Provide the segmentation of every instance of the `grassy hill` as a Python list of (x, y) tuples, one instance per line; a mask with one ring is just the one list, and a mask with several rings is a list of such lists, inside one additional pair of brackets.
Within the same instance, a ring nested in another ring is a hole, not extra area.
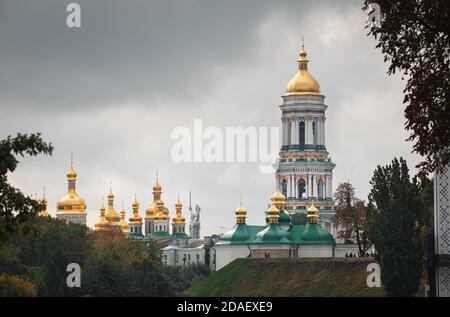
[(305, 296), (335, 296), (340, 297), (363, 296), (384, 296), (384, 291), (380, 288), (367, 288), (366, 279), (369, 274), (366, 270), (368, 264), (375, 261), (369, 258), (301, 258), (267, 259), (246, 258), (236, 260), (204, 279), (200, 281), (183, 293), (188, 296), (199, 296), (203, 297), (212, 296), (238, 297), (269, 296), (292, 296), (296, 297)]

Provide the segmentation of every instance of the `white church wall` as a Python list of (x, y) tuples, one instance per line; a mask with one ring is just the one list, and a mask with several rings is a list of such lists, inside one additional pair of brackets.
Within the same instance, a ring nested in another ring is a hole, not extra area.
[(236, 259), (248, 257), (250, 254), (250, 248), (246, 245), (215, 245), (214, 248), (216, 256), (216, 270), (218, 270), (225, 266), (229, 263)]
[(333, 257), (333, 246), (331, 245), (300, 245), (298, 249), (298, 257)]

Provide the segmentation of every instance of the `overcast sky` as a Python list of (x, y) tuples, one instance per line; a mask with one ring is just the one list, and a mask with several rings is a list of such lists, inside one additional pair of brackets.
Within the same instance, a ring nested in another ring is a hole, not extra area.
[(326, 146), (336, 164), (333, 187), (348, 179), (353, 183), (360, 198), (367, 199), (369, 181), (377, 164), (387, 164), (395, 156), (404, 156), (412, 168), (420, 159), (411, 153), (412, 144), (405, 141), (402, 93), (404, 85), (400, 78), (386, 76), (387, 66), (373, 39), (366, 36), (365, 15), (361, 10), (362, 1), (176, 0), (144, 1), (77, 1), (81, 7), (81, 29), (69, 29), (66, 25), (66, 6), (70, 1), (52, 0), (0, 0), (0, 139), (12, 134), (38, 132), (56, 147), (53, 156), (22, 159), (18, 169), (8, 179), (27, 194), (41, 193), (45, 184), (51, 214), (55, 213), (56, 203), (67, 191), (66, 175), (72, 151), (78, 178), (78, 193), (88, 201), (88, 223), (91, 227), (98, 219), (102, 195), (106, 197), (111, 179), (118, 209), (123, 199), (129, 217), (135, 191), (141, 206), (141, 216), (152, 201), (152, 187), (158, 169), (163, 190), (163, 199), (173, 215), (178, 192), (187, 217), (188, 190), (192, 191), (193, 202), (201, 205), (202, 235), (220, 232), (234, 224), (234, 210), (238, 206), (240, 193), (248, 210), (248, 223), (259, 224), (264, 222), (264, 212), (275, 187), (274, 174), (260, 173), (260, 165), (256, 163), (174, 163), (171, 158), (171, 132), (178, 126), (193, 128), (194, 118), (202, 119), (204, 127), (275, 127), (280, 125), (280, 104), (286, 85), (297, 70), (297, 57), (303, 32), (311, 72), (320, 84), (328, 106), (326, 128)]

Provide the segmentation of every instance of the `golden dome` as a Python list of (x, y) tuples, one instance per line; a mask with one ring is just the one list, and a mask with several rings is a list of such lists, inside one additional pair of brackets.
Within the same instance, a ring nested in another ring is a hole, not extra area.
[(242, 201), (241, 199), (239, 207), (235, 210), (235, 215), (237, 224), (245, 224), (246, 220), (247, 211), (243, 206)]
[(155, 216), (155, 206), (153, 202), (152, 205), (146, 209), (146, 217), (149, 218), (154, 218)]
[(272, 206), (268, 209), (267, 214), (268, 219), (269, 217), (269, 223), (272, 224), (276, 224), (278, 223), (279, 213), (280, 212), (279, 209), (276, 208), (274, 204), (272, 204)]
[(320, 85), (313, 76), (309, 73), (308, 68), (308, 63), (307, 54), (303, 46), (300, 52), (298, 61), (299, 65), (299, 70), (289, 82), (286, 88), (286, 96), (293, 95), (306, 95), (311, 94), (316, 95), (320, 95)]
[(108, 222), (111, 226), (116, 226), (116, 227), (120, 226), (121, 217), (120, 215), (114, 207), (114, 194), (110, 191), (107, 197), (108, 199), (108, 206), (105, 215), (105, 217)]
[(74, 170), (72, 166), (67, 173), (67, 178), (70, 179), (76, 179), (77, 175), (75, 170)]
[(179, 197), (175, 205), (176, 213), (176, 217), (172, 218), (173, 225), (174, 224), (185, 224), (185, 217), (183, 217), (182, 212), (182, 204), (179, 200)]
[(128, 233), (129, 231), (129, 227), (128, 223), (127, 223), (125, 218), (126, 214), (126, 212), (122, 206), (122, 211), (120, 213), (121, 216), (120, 227), (123, 233)]
[(271, 200), (273, 205), (280, 211), (284, 210), (284, 208), (286, 200), (285, 196), (279, 191), (277, 191), (272, 195)]
[(155, 220), (153, 221), (158, 222), (166, 222), (168, 219), (168, 217), (164, 212), (160, 211), (162, 212), (158, 212), (158, 213), (154, 218)]
[(72, 166), (67, 173), (68, 189), (66, 196), (61, 199), (57, 202), (57, 214), (68, 213), (72, 214), (77, 213), (81, 213), (79, 214), (85, 213), (86, 207), (86, 201), (82, 198), (76, 193), (76, 179), (77, 175), (75, 171)]
[(318, 222), (319, 215), (319, 211), (313, 204), (308, 208), (307, 213), (307, 218), (309, 223), (313, 224), (317, 224)]
[(103, 205), (103, 199), (102, 201), (102, 206), (100, 209), (100, 217), (98, 221), (95, 225), (95, 229), (94, 230), (98, 231), (106, 228), (110, 225), (109, 224), (105, 217), (105, 209)]
[(132, 205), (133, 212), (133, 216), (129, 218), (129, 223), (132, 224), (142, 224), (142, 218), (139, 214), (139, 204), (136, 199)]

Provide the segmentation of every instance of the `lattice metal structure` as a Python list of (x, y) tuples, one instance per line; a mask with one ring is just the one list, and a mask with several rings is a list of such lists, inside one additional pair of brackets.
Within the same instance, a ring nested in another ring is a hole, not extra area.
[(436, 172), (435, 185), (435, 215), (434, 219), (435, 225), (435, 274), (436, 296), (443, 297), (450, 297), (450, 182), (450, 164), (440, 172)]

